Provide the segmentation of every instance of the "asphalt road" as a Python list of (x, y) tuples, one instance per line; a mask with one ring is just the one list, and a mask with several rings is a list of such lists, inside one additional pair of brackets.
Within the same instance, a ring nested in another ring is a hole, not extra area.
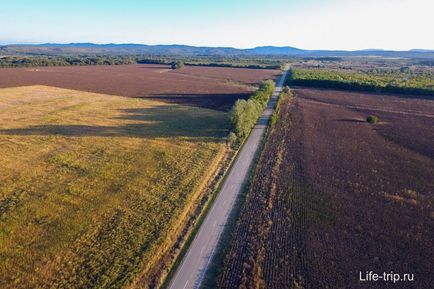
[(200, 285), (216, 248), (218, 241), (233, 207), (234, 203), (242, 189), (242, 187), (245, 182), (257, 151), (265, 132), (270, 117), (271, 117), (275, 103), (280, 92), (287, 72), (285, 72), (280, 78), (276, 85), (276, 89), (267, 107), (242, 148), (235, 162), (227, 176), (215, 201), (214, 202), (182, 261), (170, 283), (170, 289), (177, 289), (198, 288)]

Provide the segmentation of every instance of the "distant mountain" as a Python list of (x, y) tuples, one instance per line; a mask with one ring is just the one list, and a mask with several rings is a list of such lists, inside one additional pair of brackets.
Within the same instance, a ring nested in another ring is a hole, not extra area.
[(434, 49), (413, 49), (411, 50), (408, 51), (415, 52), (434, 52)]
[(301, 54), (307, 52), (307, 50), (304, 50), (288, 46), (284, 47), (266, 46), (260, 46), (262, 47), (258, 47), (250, 49), (245, 49), (244, 51), (248, 53), (260, 55), (294, 55)]
[(173, 55), (196, 56), (275, 56), (288, 57), (292, 56), (315, 57), (332, 57), (355, 56), (374, 56), (397, 57), (426, 58), (434, 58), (434, 50), (417, 49), (406, 51), (390, 51), (377, 49), (359, 50), (358, 51), (306, 50), (288, 46), (283, 47), (269, 46), (264, 46), (247, 49), (240, 49), (229, 47), (200, 47), (184, 45), (164, 45), (126, 44), (111, 44), (77, 43), (63, 44), (48, 43), (44, 44), (28, 44), (8, 45), (0, 46), (0, 55), (70, 55), (68, 56), (77, 55)]
[(26, 45), (10, 45), (0, 46), (0, 53), (7, 55), (136, 55), (140, 54), (155, 55), (229, 55), (240, 54), (242, 50), (226, 47), (198, 47), (183, 45), (155, 45), (133, 44), (105, 44), (83, 43), (58, 44), (52, 43), (46, 43), (48, 44)]

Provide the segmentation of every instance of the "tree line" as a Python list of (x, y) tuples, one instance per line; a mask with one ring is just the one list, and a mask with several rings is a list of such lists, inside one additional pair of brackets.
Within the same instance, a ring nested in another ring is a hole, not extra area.
[(137, 59), (135, 57), (125, 56), (6, 56), (4, 57), (0, 57), (0, 67), (16, 67), (57, 66), (72, 66), (95, 65), (111, 65), (130, 64), (137, 63)]
[(232, 135), (233, 134), (240, 139), (243, 139), (248, 136), (250, 132), (253, 128), (261, 115), (273, 93), (275, 89), (275, 82), (271, 80), (267, 80), (262, 83), (257, 91), (248, 99), (240, 99), (236, 101), (232, 109), (230, 114), (230, 118), (233, 129)]
[(33, 56), (0, 56), (0, 67), (35, 67), (40, 66), (44, 67), (51, 66), (73, 66), (96, 65), (111, 65), (134, 64), (160, 64), (171, 65), (177, 62), (182, 62), (187, 65), (202, 66), (225, 67), (232, 67), (258, 69), (278, 69), (280, 65), (278, 61), (265, 61), (261, 59), (240, 59), (213, 57), (189, 57), (175, 56), (135, 55), (130, 56), (122, 55), (105, 55), (89, 56), (85, 55), (71, 56), (43, 56), (35, 55)]
[(366, 91), (398, 93), (428, 95), (434, 96), (434, 75), (423, 75), (413, 74), (407, 71), (397, 71), (393, 73), (369, 73), (358, 71), (351, 71), (353, 72), (334, 70), (306, 69), (291, 69), (287, 84), (294, 85), (328, 88)]

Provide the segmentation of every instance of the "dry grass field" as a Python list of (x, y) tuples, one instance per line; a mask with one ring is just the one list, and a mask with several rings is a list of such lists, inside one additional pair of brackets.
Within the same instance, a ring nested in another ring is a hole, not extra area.
[(129, 283), (140, 273), (143, 278), (170, 241), (175, 238), (185, 215), (198, 199), (200, 191), (223, 158), (225, 149), (224, 137), (227, 133), (228, 123), (227, 114), (219, 111), (141, 99), (91, 93), (44, 86), (0, 88), (0, 288), (117, 288)]

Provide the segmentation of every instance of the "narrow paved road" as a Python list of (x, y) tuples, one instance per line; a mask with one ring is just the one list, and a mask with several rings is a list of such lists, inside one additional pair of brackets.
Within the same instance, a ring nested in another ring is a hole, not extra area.
[(170, 284), (170, 289), (177, 289), (198, 288), (203, 278), (214, 253), (216, 247), (220, 236), (227, 221), (229, 215), (246, 179), (258, 148), (264, 135), (269, 119), (272, 114), (275, 103), (280, 92), (287, 72), (285, 72), (280, 78), (276, 85), (276, 89), (267, 107), (243, 147), (223, 184), (219, 193), (193, 241), (181, 264), (178, 268)]

